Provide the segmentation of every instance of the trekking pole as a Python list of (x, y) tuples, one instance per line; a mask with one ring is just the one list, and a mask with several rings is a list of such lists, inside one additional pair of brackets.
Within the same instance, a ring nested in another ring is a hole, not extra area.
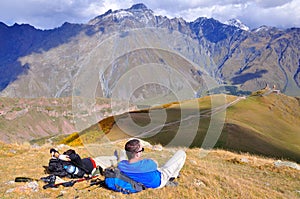
[(15, 182), (28, 182), (37, 181), (41, 181), (50, 183), (54, 183), (55, 181), (58, 177), (54, 175), (50, 175), (46, 177), (42, 177), (39, 179), (27, 177), (17, 177), (15, 178)]
[(71, 180), (66, 182), (56, 183), (50, 183), (43, 186), (44, 189), (51, 188), (56, 188), (61, 185), (65, 187), (70, 187), (74, 185), (75, 183), (85, 181), (98, 177), (100, 175), (94, 175), (96, 176), (88, 177), (84, 177), (79, 179)]
[(29, 182), (36, 181), (40, 181), (40, 179), (31, 178), (27, 177), (16, 177), (15, 180), (15, 182)]
[(92, 187), (96, 185), (101, 185), (98, 187), (103, 187), (105, 182), (103, 181), (105, 180), (102, 180), (98, 178), (90, 182), (90, 184), (84, 187), (78, 189), (78, 190), (82, 190)]

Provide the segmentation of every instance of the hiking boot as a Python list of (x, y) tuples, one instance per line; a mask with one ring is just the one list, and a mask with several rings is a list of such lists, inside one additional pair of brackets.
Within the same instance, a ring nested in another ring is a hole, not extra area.
[(103, 172), (103, 168), (102, 167), (98, 165), (96, 168), (95, 167), (91, 173), (91, 176), (95, 176), (95, 175), (99, 174), (103, 176), (104, 175)]
[(180, 174), (181, 176), (180, 172), (177, 177), (173, 177), (169, 178), (169, 181), (173, 181), (177, 178), (180, 178)]
[(56, 176), (54, 175), (48, 175), (50, 176), (40, 178), (43, 182), (51, 184), (54, 184), (56, 179)]
[(97, 167), (97, 168), (100, 174), (100, 175), (104, 176), (104, 172), (102, 167), (100, 166)]
[(173, 181), (177, 178), (173, 177), (172, 177), (168, 180), (171, 181)]
[(170, 187), (176, 187), (180, 184), (178, 182), (172, 181), (168, 181), (165, 186)]

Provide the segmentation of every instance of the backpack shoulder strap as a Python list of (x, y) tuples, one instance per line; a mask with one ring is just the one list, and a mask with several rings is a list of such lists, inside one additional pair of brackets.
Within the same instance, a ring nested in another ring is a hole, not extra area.
[(139, 182), (137, 182), (129, 177), (127, 176), (123, 173), (116, 167), (117, 168), (107, 168), (104, 172), (105, 177), (110, 178), (118, 178), (126, 182), (130, 183), (133, 188), (138, 191), (141, 191), (147, 189), (146, 186)]

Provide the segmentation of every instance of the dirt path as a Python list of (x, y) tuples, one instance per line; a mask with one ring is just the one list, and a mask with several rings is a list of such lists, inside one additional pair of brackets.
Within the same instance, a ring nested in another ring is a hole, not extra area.
[(194, 118), (200, 118), (198, 119), (211, 117), (211, 116), (226, 110), (228, 107), (232, 106), (242, 100), (246, 99), (245, 95), (241, 97), (239, 97), (233, 101), (218, 107), (212, 109), (208, 111), (203, 111), (196, 114), (192, 114), (180, 120), (172, 122), (166, 123), (156, 126), (156, 127), (144, 132), (138, 136), (142, 136), (141, 137), (148, 135), (147, 136), (151, 135), (152, 132), (157, 132), (157, 130), (161, 129), (164, 127), (170, 126), (186, 121), (190, 120)]

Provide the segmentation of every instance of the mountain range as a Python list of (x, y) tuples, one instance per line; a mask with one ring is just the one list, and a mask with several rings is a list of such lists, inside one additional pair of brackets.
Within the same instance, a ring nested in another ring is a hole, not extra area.
[[(220, 133), (211, 145), (223, 148), (285, 158), (299, 162), (299, 95), (300, 83), (299, 28), (292, 28), (284, 30), (264, 26), (250, 31), (239, 20), (230, 20), (226, 25), (216, 20), (201, 17), (190, 23), (181, 18), (170, 19), (163, 16), (157, 16), (143, 4), (136, 4), (130, 8), (107, 12), (91, 20), (86, 24), (76, 24), (64, 23), (61, 27), (49, 30), (39, 30), (27, 24), (8, 26), (0, 22), (0, 128), (0, 139), (8, 143), (27, 141), (32, 143), (47, 142), (52, 143), (70, 133), (67, 144), (78, 143), (79, 136), (86, 143), (99, 141), (105, 133), (110, 139), (128, 137), (127, 132), (134, 132), (133, 127), (139, 126), (137, 133), (150, 131), (148, 137), (150, 142), (168, 145), (175, 136), (176, 140), (191, 142), (179, 145), (207, 148), (205, 138), (212, 123), (213, 129), (222, 124), (216, 132)], [(213, 106), (213, 97), (221, 93), (230, 105)], [(212, 122), (213, 116), (223, 113), (226, 109), (226, 114)], [(118, 125), (129, 119), (137, 125), (125, 122), (124, 130)], [(176, 137), (180, 128), (185, 129), (187, 133)], [(144, 131), (152, 121), (155, 127)], [(157, 135), (153, 135), (152, 129), (158, 129), (161, 128)]]
[[(194, 21), (188, 22), (181, 18), (174, 18), (170, 19), (164, 16), (155, 16), (152, 10), (147, 8), (144, 4), (137, 4), (129, 8), (114, 11), (110, 10), (84, 24), (73, 24), (66, 22), (60, 27), (48, 30), (39, 30), (27, 24), (8, 26), (0, 22), (0, 95), (7, 97), (58, 97), (73, 96), (119, 98), (138, 102), (142, 100), (151, 100), (160, 96), (164, 98), (172, 92), (180, 100), (207, 95), (211, 89), (222, 87), (223, 91), (232, 94), (248, 94), (253, 91), (261, 89), (267, 85), (275, 86), (283, 93), (293, 96), (299, 96), (300, 90), (300, 28), (281, 29), (263, 26), (249, 31), (239, 20), (232, 20), (225, 24), (211, 18), (200, 17)], [(182, 94), (186, 89), (191, 92)], [(160, 103), (166, 103), (169, 99)]]

